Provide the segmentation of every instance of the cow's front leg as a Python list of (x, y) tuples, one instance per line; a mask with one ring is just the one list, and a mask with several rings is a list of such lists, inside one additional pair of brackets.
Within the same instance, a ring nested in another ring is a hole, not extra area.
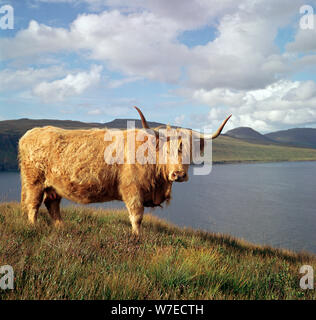
[(145, 207), (140, 207), (142, 208), (128, 208), (129, 213), (129, 217), (132, 225), (132, 231), (133, 235), (139, 238), (141, 233), (141, 223), (143, 218), (144, 208)]
[(140, 231), (141, 223), (143, 218), (144, 208), (143, 203), (143, 199), (139, 191), (135, 185), (129, 185), (128, 187), (122, 188), (123, 190), (121, 191), (123, 200), (125, 203), (129, 213), (129, 217), (132, 225), (132, 231), (134, 236), (139, 237), (140, 235)]

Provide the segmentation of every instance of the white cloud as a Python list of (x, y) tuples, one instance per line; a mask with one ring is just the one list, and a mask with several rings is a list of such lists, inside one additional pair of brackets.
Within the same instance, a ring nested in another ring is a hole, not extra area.
[(93, 109), (88, 111), (87, 113), (90, 115), (98, 115), (102, 114), (102, 110), (98, 108), (97, 109)]
[(131, 77), (144, 77), (150, 79), (171, 82), (177, 81), (181, 73), (181, 68), (185, 62), (188, 50), (185, 46), (174, 41), (178, 34), (179, 28), (177, 24), (171, 20), (160, 18), (149, 12), (145, 12), (126, 15), (116, 11), (105, 11), (100, 14), (89, 14), (79, 16), (71, 25), (69, 30), (62, 28), (54, 28), (31, 21), (28, 28), (18, 32), (15, 38), (0, 39), (1, 55), (2, 60), (39, 55), (46, 53), (54, 53), (66, 51), (71, 52), (87, 51), (87, 58), (101, 61), (107, 63), (109, 68), (122, 72)]
[(286, 126), (298, 126), (307, 123), (312, 124), (316, 124), (316, 84), (312, 81), (305, 82), (281, 80), (262, 89), (246, 91), (226, 91), (223, 95), (223, 91), (215, 89), (210, 91), (196, 91), (191, 94), (196, 102), (201, 102), (210, 106), (211, 108), (207, 118), (199, 118), (200, 124), (206, 128), (215, 128), (228, 114), (233, 114), (233, 116), (227, 125), (227, 130), (239, 126), (248, 126), (263, 132), (271, 131)]
[[(291, 73), (296, 66), (288, 63), (288, 57), (281, 54), (274, 40), (278, 32), (278, 28), (294, 14), (295, 10), (289, 11), (288, 7), (293, 9), (293, 5), (288, 1), (281, 1), (283, 6), (275, 4), (275, 1), (246, 1), (235, 13), (223, 16), (220, 21), (218, 27), (218, 35), (216, 39), (203, 46), (197, 46), (192, 50), (194, 57), (188, 67), (189, 73), (189, 86), (209, 90), (215, 88), (227, 88), (251, 90), (264, 87)], [(271, 12), (272, 17), (268, 17)]]
[(106, 0), (107, 5), (113, 8), (122, 8), (126, 10), (131, 10), (138, 11), (144, 9), (153, 13), (157, 16), (174, 21), (184, 29), (193, 29), (198, 28), (207, 24), (213, 24), (216, 17), (222, 16), (226, 13), (232, 12), (238, 8), (240, 1), (230, 0), (214, 0), (210, 1), (206, 0), (193, 0), (189, 1), (177, 0), (169, 1), (171, 0), (139, 0), (135, 1), (123, 0)]
[(114, 88), (118, 88), (126, 84), (135, 82), (143, 79), (140, 77), (128, 77), (126, 78), (116, 80), (112, 80), (108, 83), (108, 87), (113, 89)]
[(27, 29), (19, 31), (14, 38), (0, 38), (0, 45), (1, 51), (0, 60), (15, 59), (15, 58), (32, 56), (44, 53), (53, 53), (72, 48), (72, 44), (68, 42), (70, 40), (68, 31), (62, 28), (55, 28), (40, 24), (33, 20), (32, 19)]
[(80, 72), (74, 75), (68, 74), (64, 79), (57, 80), (50, 82), (42, 82), (36, 86), (33, 90), (33, 94), (41, 98), (45, 102), (58, 101), (62, 101), (69, 97), (82, 94), (85, 90), (92, 86), (97, 84), (100, 80), (102, 68), (101, 66), (93, 66), (89, 73), (85, 72)]
[(313, 16), (314, 20), (314, 28), (312, 29), (304, 29), (298, 28), (295, 37), (294, 41), (289, 43), (287, 46), (287, 50), (290, 52), (303, 53), (312, 53), (310, 52), (316, 53), (316, 40), (315, 42), (316, 36), (316, 15)]
[(160, 19), (151, 13), (145, 12), (134, 14), (124, 15), (117, 11), (105, 12), (99, 15), (87, 15), (81, 16), (71, 25), (71, 32), (74, 38), (78, 38), (83, 47), (90, 49), (91, 54), (91, 58), (107, 62), (111, 69), (118, 70), (130, 76), (134, 76), (163, 81), (174, 82), (178, 80), (180, 75), (180, 69), (184, 62), (188, 51), (185, 46), (173, 42), (178, 32), (178, 26), (172, 21), (164, 19)]
[(195, 90), (192, 94), (193, 99), (203, 103), (204, 104), (220, 105), (239, 106), (243, 101), (244, 95), (243, 93), (224, 88), (215, 88), (214, 90), (208, 91), (204, 89), (199, 89)]
[(305, 101), (310, 99), (315, 98), (316, 90), (316, 83), (312, 81), (307, 81), (301, 83), (294, 88), (289, 90), (287, 94), (286, 94), (284, 98), (289, 101)]
[(52, 66), (52, 67), (36, 69), (31, 67), (29, 68), (17, 70), (11, 69), (5, 69), (0, 71), (0, 91), (19, 90), (24, 90), (29, 88), (33, 86), (40, 81), (53, 79), (57, 77), (64, 76), (66, 71), (62, 67), (56, 66)]
[(174, 124), (177, 126), (182, 126), (185, 119), (185, 115), (183, 114), (178, 116), (177, 116), (174, 121)]
[[(121, 116), (119, 117), (126, 116), (131, 110), (131, 108), (129, 107), (121, 106), (116, 104), (115, 106), (112, 104), (109, 105), (95, 108), (87, 111), (87, 114), (90, 115), (105, 115), (113, 117), (116, 117)], [(118, 103), (119, 103), (119, 101), (115, 102)]]

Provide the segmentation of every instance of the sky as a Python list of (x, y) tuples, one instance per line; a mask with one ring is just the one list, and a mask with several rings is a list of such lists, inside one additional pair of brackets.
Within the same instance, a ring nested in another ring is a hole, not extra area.
[[(229, 114), (233, 115), (227, 125), (226, 130), (241, 126), (248, 126), (263, 133), (297, 127), (316, 127), (316, 22), (315, 15), (306, 20), (306, 14), (300, 12), (302, 5), (310, 5), (316, 11), (316, 0), (164, 0), (0, 0), (0, 6), (9, 5), (14, 9), (14, 29), (0, 29), (0, 120), (25, 118), (42, 119), (65, 119), (89, 122), (107, 122), (117, 118), (138, 118), (134, 105), (140, 107), (148, 120), (204, 130), (214, 130)], [(302, 29), (301, 20), (314, 22), (314, 27)]]

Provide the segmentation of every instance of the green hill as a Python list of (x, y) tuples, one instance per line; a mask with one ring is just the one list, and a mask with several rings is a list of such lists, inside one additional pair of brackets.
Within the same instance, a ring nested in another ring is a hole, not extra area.
[(14, 290), (0, 290), (0, 300), (15, 299), (152, 299), (316, 299), (316, 290), (301, 290), (299, 284), (301, 276), (299, 272), (301, 266), (307, 264), (316, 269), (316, 256), (305, 253), (298, 254), (293, 252), (255, 245), (228, 236), (178, 228), (150, 215), (145, 215), (141, 241), (131, 239), (131, 230), (127, 211), (94, 209), (85, 207), (72, 207), (61, 210), (65, 223), (64, 227), (55, 230), (45, 210), (40, 212), (38, 226), (32, 227), (26, 223), (26, 217), (21, 216), (19, 203), (0, 203), (0, 265), (12, 265), (15, 277)]

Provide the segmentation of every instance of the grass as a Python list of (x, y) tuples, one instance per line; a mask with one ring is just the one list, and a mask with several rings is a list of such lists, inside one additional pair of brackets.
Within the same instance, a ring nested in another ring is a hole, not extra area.
[(214, 163), (249, 162), (266, 162), (289, 161), (316, 161), (316, 149), (271, 145), (249, 143), (241, 140), (225, 136), (219, 136), (213, 143), (213, 159)]
[(305, 253), (297, 253), (254, 245), (228, 236), (178, 228), (150, 215), (145, 215), (143, 226), (143, 235), (141, 241), (131, 239), (131, 229), (126, 210), (106, 210), (83, 207), (67, 207), (62, 210), (65, 226), (59, 229), (52, 227), (50, 219), (43, 209), (40, 213), (38, 226), (32, 227), (26, 223), (26, 218), (21, 215), (19, 203), (0, 203), (0, 265), (10, 264), (15, 270), (15, 290), (0, 290), (0, 299), (316, 299), (315, 290), (302, 290), (299, 286), (300, 275), (299, 270), (302, 265), (309, 264), (316, 268), (316, 256)]

